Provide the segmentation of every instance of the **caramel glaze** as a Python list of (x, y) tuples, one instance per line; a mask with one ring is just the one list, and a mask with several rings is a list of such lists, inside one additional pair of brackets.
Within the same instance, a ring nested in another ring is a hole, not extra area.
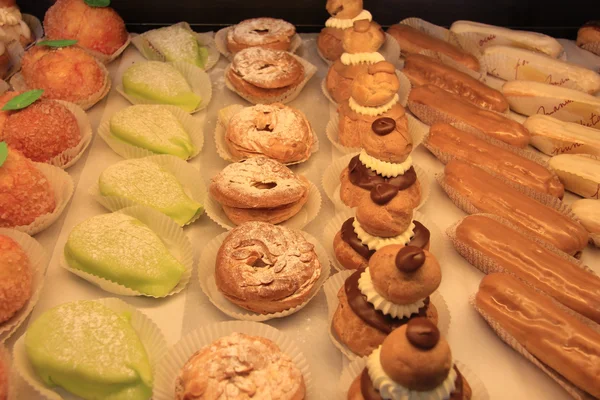
[(431, 128), (425, 144), (428, 148), (460, 159), (466, 160), (476, 165), (490, 170), (496, 174), (531, 189), (560, 198), (564, 196), (564, 187), (557, 175), (538, 163), (487, 142), (470, 133), (459, 130), (448, 124), (442, 123), (436, 123)]
[(406, 58), (402, 72), (408, 77), (413, 86), (418, 86), (431, 84), (460, 96), (471, 103), (479, 107), (499, 112), (505, 112), (509, 107), (508, 102), (502, 93), (484, 84), (480, 81), (467, 74), (448, 66), (433, 58), (418, 54), (409, 54)]
[(530, 353), (540, 361), (556, 371), (576, 386), (595, 397), (600, 399), (600, 334), (578, 319), (557, 306), (553, 299), (540, 293), (508, 274), (491, 274), (483, 278), (475, 298), (476, 306), (510, 335)]
[(384, 314), (380, 311), (375, 309), (372, 304), (367, 301), (366, 296), (363, 295), (358, 286), (358, 282), (361, 275), (366, 269), (359, 269), (346, 279), (344, 286), (345, 293), (349, 304), (355, 314), (370, 326), (384, 333), (389, 334), (395, 329), (407, 323), (410, 318), (418, 316), (425, 317), (429, 304), (429, 296), (424, 300), (425, 306), (419, 309), (418, 313), (413, 314), (411, 317), (407, 317), (400, 319), (389, 316)]
[(588, 272), (518, 232), (495, 220), (481, 215), (473, 215), (463, 219), (456, 229), (456, 237), (459, 242), (479, 252), (494, 262), (500, 267), (548, 294), (564, 305), (600, 324), (600, 277)]
[(358, 155), (357, 155), (351, 159), (348, 165), (349, 179), (352, 184), (367, 190), (372, 190), (378, 183), (386, 183), (395, 186), (400, 190), (405, 190), (414, 184), (417, 179), (416, 173), (413, 167), (412, 167), (403, 174), (396, 177), (386, 178), (369, 168), (361, 162)]
[(556, 210), (529, 197), (477, 167), (464, 161), (452, 160), (445, 166), (444, 183), (462, 196), (481, 213), (491, 213), (506, 219), (513, 224), (571, 255), (576, 254), (586, 247), (588, 240), (588, 233), (581, 225)]
[(448, 92), (433, 85), (430, 84), (422, 86), (414, 87), (409, 94), (409, 109), (411, 103), (423, 104), (443, 113), (460, 122), (463, 122), (488, 135), (496, 139), (511, 145), (522, 148), (527, 146), (529, 142), (529, 133), (523, 125), (506, 117), (491, 111), (480, 108), (468, 102), (458, 95)]

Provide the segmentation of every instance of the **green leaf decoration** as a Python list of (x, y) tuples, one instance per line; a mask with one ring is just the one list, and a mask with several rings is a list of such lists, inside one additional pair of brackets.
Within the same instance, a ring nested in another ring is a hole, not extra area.
[(108, 7), (110, 4), (110, 0), (85, 0), (85, 2), (88, 6), (95, 7)]
[(43, 40), (36, 43), (37, 46), (45, 46), (49, 47), (58, 48), (68, 47), (73, 45), (77, 43), (77, 40), (63, 39), (61, 40)]
[(7, 142), (0, 142), (0, 167), (3, 165), (7, 158), (8, 154), (8, 147), (6, 143)]
[(32, 104), (40, 98), (45, 90), (37, 89), (35, 90), (27, 91), (13, 98), (9, 101), (2, 107), (2, 111), (8, 111), (24, 109), (25, 108)]

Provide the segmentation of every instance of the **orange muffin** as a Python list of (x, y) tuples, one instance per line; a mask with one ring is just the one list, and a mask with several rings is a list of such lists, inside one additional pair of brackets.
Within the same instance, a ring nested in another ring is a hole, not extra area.
[[(32, 288), (32, 271), (29, 259), (18, 243), (8, 236), (0, 235), (0, 324), (4, 323), (14, 316), (14, 314), (23, 308), (31, 296)], [(2, 396), (2, 390), (0, 390), (0, 399)]]

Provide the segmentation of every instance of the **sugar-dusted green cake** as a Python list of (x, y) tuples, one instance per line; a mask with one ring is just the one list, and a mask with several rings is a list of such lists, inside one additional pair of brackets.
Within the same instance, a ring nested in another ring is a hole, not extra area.
[(93, 217), (79, 224), (71, 231), (64, 250), (65, 259), (70, 267), (104, 278), (145, 294), (160, 297), (165, 296), (179, 283), (185, 268), (168, 250), (158, 235), (142, 222), (133, 217), (119, 213), (112, 213)]
[(185, 129), (179, 120), (169, 109), (156, 105), (134, 105), (119, 111), (110, 118), (110, 131), (113, 137), (129, 144), (149, 150), (157, 154), (170, 154), (186, 160), (193, 155), (196, 149)]
[(89, 301), (78, 301), (61, 305), (46, 312), (30, 325), (25, 335), (25, 347), (28, 358), (34, 370), (44, 383), (51, 387), (60, 387), (84, 399), (93, 400), (101, 399), (120, 400), (146, 400), (151, 398), (153, 382), (152, 370), (147, 353), (137, 333), (132, 327), (129, 315), (120, 314), (97, 302)]
[(189, 197), (185, 192), (181, 184), (174, 175), (157, 164), (142, 158), (122, 161), (110, 166), (102, 172), (99, 178), (99, 191), (104, 196), (116, 196), (128, 199), (138, 204), (145, 205), (156, 209), (170, 217), (181, 226), (185, 225), (195, 216), (203, 212), (203, 206)]
[(197, 66), (204, 69), (208, 56), (208, 51), (206, 47), (199, 44), (194, 33), (189, 27), (182, 24), (177, 24), (172, 26), (151, 30), (144, 35), (153, 49), (163, 55), (166, 61), (183, 61)]
[(159, 104), (168, 104), (177, 106), (190, 113), (201, 104), (202, 100), (200, 96), (194, 93), (182, 73), (180, 72), (170, 64), (156, 61), (148, 61), (135, 64), (128, 68), (123, 75), (123, 89), (129, 96)]

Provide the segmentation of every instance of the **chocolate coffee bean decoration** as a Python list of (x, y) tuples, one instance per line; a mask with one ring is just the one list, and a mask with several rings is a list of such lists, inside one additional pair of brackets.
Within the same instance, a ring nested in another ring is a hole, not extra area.
[(398, 252), (395, 260), (396, 266), (400, 271), (406, 273), (410, 273), (414, 272), (420, 268), (425, 262), (425, 254), (422, 248), (414, 246), (405, 246)]
[(374, 186), (370, 193), (370, 198), (371, 196), (372, 201), (379, 205), (385, 205), (390, 201), (397, 195), (399, 191), (398, 187), (392, 185), (387, 183), (379, 183)]
[(384, 118), (379, 118), (375, 120), (372, 124), (372, 129), (376, 134), (380, 136), (384, 136), (392, 132), (396, 127), (396, 123), (394, 119), (387, 117), (382, 117)]
[(438, 344), (440, 337), (440, 332), (436, 325), (428, 319), (423, 317), (417, 317), (410, 320), (407, 325), (406, 336), (409, 342), (416, 347), (423, 350), (430, 350)]

